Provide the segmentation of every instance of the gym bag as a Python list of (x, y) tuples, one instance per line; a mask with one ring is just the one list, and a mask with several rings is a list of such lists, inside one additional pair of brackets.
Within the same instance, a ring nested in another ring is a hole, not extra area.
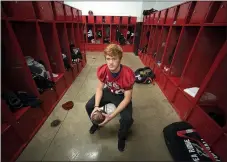
[(135, 78), (136, 78), (135, 82), (138, 83), (148, 84), (152, 83), (155, 78), (155, 75), (152, 70), (148, 67), (143, 67), (145, 68), (141, 68), (137, 69), (134, 73), (135, 73)]
[(220, 160), (215, 154), (211, 152), (209, 145), (204, 141), (196, 131), (189, 123), (183, 122), (176, 122), (166, 126), (163, 130), (163, 132), (166, 144), (170, 153), (175, 161), (200, 162), (204, 161), (209, 162), (220, 162)]

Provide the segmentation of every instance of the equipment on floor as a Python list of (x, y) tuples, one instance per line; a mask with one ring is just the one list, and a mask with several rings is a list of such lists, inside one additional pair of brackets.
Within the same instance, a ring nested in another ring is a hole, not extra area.
[(145, 68), (141, 68), (137, 69), (134, 73), (135, 73), (135, 78), (136, 78), (135, 82), (137, 83), (148, 84), (153, 83), (154, 78), (155, 80), (155, 75), (153, 71), (148, 67), (143, 67)]
[(185, 122), (175, 122), (165, 127), (163, 130), (165, 141), (166, 144), (170, 153), (175, 161), (179, 161), (186, 162), (192, 161), (201, 162), (199, 161), (213, 162), (220, 161), (219, 157), (213, 153), (212, 153), (210, 148), (208, 144), (202, 139), (198, 133), (189, 123)]
[(69, 101), (67, 102), (62, 105), (63, 109), (68, 110), (72, 109), (74, 105), (75, 104), (71, 101)]
[(56, 127), (60, 125), (61, 121), (58, 119), (55, 120), (51, 122), (51, 127)]

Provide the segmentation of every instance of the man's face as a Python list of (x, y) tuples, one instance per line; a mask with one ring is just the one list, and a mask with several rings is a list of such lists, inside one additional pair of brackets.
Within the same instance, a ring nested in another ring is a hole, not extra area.
[(117, 56), (112, 56), (106, 55), (106, 62), (109, 69), (111, 71), (115, 72), (120, 65), (121, 59)]

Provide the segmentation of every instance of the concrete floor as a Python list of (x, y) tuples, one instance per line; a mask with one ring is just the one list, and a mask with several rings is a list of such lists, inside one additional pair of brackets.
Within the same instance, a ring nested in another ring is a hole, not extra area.
[[(72, 85), (41, 128), (19, 157), (17, 161), (73, 161), (77, 160), (118, 161), (122, 160), (129, 161), (140, 161), (144, 160), (155, 161), (173, 161), (168, 151), (164, 141), (162, 131), (165, 126), (173, 122), (180, 120), (176, 113), (163, 94), (157, 85), (141, 85), (135, 84), (133, 95), (133, 116), (135, 121), (132, 127), (132, 133), (127, 142), (126, 150), (123, 152), (119, 152), (117, 148), (117, 133), (119, 126), (119, 117), (117, 117), (92, 136), (88, 131), (91, 125), (85, 110), (85, 105), (88, 100), (95, 92), (97, 82), (96, 75), (96, 68), (105, 62), (102, 53), (98, 52), (89, 52), (87, 56), (88, 63), (82, 72)], [(130, 66), (134, 70), (143, 66), (138, 57), (131, 53), (125, 53), (122, 63)], [(62, 104), (71, 99), (74, 103), (74, 107), (69, 112), (61, 108)], [(63, 122), (59, 126), (54, 128), (49, 125), (54, 119), (59, 119)]]

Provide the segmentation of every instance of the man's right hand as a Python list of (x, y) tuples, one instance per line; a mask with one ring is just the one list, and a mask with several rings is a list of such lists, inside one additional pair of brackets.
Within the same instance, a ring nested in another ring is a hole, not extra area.
[(92, 118), (92, 117), (94, 113), (94, 112), (98, 111), (102, 111), (101, 110), (99, 107), (95, 107), (92, 112), (90, 118)]

